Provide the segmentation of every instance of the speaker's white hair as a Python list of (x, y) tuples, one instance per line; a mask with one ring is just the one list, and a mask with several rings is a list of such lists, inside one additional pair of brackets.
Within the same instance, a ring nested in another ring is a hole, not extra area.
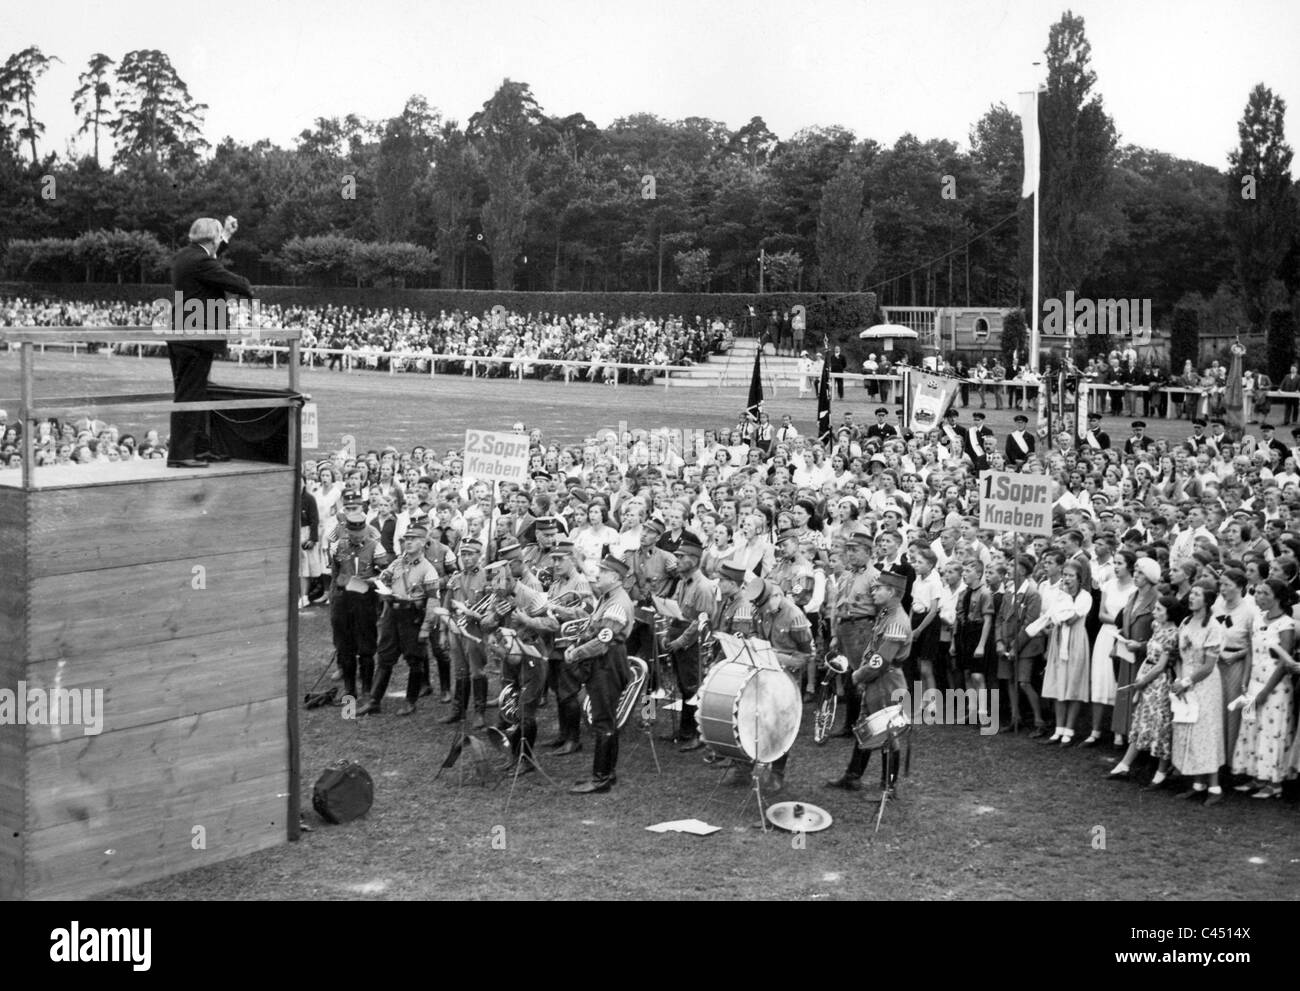
[(220, 221), (214, 218), (202, 217), (195, 220), (191, 226), (188, 237), (191, 243), (214, 242), (220, 242), (224, 229)]

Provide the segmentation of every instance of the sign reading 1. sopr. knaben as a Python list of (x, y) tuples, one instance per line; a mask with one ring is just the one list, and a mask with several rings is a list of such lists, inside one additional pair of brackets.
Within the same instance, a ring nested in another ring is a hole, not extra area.
[(1020, 533), (1032, 536), (1052, 536), (1052, 510), (1053, 504), (1052, 481), (1048, 477), (990, 470), (980, 473), (980, 528), (993, 531)]
[(464, 477), (487, 482), (524, 482), (527, 477), (529, 449), (529, 439), (527, 435), (510, 432), (491, 432), (467, 429), (466, 436), (463, 472)]

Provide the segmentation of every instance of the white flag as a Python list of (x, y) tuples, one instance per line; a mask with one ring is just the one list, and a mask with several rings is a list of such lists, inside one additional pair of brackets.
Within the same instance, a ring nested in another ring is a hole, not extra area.
[(1040, 141), (1037, 117), (1036, 96), (1034, 92), (1019, 93), (1024, 161), (1024, 176), (1022, 184), (1022, 198), (1036, 194), (1038, 190), (1040, 170), (1039, 145)]

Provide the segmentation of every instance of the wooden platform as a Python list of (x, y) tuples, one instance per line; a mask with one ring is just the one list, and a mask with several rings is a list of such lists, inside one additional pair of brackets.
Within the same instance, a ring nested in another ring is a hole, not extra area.
[(102, 731), (94, 734), (88, 708), (77, 724), (65, 718), (24, 726), (0, 711), (0, 897), (57, 898), (84, 897), (248, 853), (287, 839), (291, 758), (287, 692), (291, 629), (291, 511), (297, 493), (293, 468), (237, 461), (201, 469), (168, 469), (161, 460), (38, 468), (32, 489), (23, 491), (17, 471), (0, 471), (0, 692), (86, 690), (85, 701), (102, 698)]

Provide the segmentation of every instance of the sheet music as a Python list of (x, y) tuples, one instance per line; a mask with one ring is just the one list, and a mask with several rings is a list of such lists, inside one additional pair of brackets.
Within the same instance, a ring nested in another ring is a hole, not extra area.
[(656, 612), (666, 616), (675, 621), (685, 621), (685, 618), (680, 609), (678, 604), (675, 600), (652, 596), (652, 601)]

